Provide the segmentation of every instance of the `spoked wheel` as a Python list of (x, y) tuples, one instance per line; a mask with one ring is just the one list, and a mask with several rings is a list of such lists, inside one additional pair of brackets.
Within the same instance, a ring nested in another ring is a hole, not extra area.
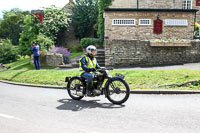
[(130, 93), (130, 90), (128, 85), (125, 80), (119, 79), (113, 79), (111, 83), (109, 83), (107, 90), (108, 95), (107, 97), (109, 101), (115, 104), (121, 104), (125, 102), (126, 102), (129, 97)]
[(77, 78), (74, 78), (70, 79), (70, 80), (67, 87), (68, 89), (68, 93), (71, 98), (75, 100), (79, 100), (83, 98), (84, 97), (83, 94), (83, 84), (81, 80), (82, 79)]

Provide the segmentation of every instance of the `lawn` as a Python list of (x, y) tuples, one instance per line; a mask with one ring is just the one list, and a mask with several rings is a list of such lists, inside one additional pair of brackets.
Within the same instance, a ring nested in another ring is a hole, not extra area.
[[(200, 86), (200, 70), (185, 69), (163, 70), (126, 70), (116, 69), (111, 71), (111, 73), (114, 77), (115, 73), (119, 73), (123, 74), (131, 89), (168, 89), (172, 90), (175, 89), (186, 90), (184, 89), (191, 90), (199, 90)], [(38, 71), (34, 70), (10, 70), (8, 71), (0, 71), (0, 78), (1, 80), (5, 80), (17, 82), (34, 84), (51, 85), (62, 86), (66, 86), (66, 84), (64, 81), (66, 76), (71, 76), (80, 75), (80, 72), (77, 70), (71, 70), (67, 71), (59, 70), (42, 70)], [(182, 84), (189, 81), (195, 81), (194, 84), (189, 84), (186, 86), (179, 86)], [(174, 85), (172, 86), (167, 86), (169, 85)]]
[[(24, 56), (26, 57), (19, 57), (21, 58), (16, 61), (11, 63), (5, 64), (6, 67), (10, 67), (10, 70), (14, 70), (27, 69), (31, 69), (29, 70), (35, 69), (35, 66), (30, 64), (30, 57), (28, 56)], [(74, 57), (82, 55), (85, 53), (81, 52), (75, 52), (71, 53), (72, 58), (76, 58)], [(54, 69), (59, 67), (45, 66), (41, 66), (41, 69)]]
[[(21, 58), (16, 61), (8, 64), (5, 64), (6, 67), (10, 67), (10, 70), (14, 70), (27, 69), (31, 69), (29, 70), (34, 69), (35, 69), (35, 66), (30, 64), (30, 57), (28, 56), (24, 56), (26, 57), (19, 57)], [(54, 69), (59, 67), (45, 66), (41, 66), (41, 69)]]
[(83, 55), (85, 53), (83, 52), (73, 52), (72, 54), (71, 52), (72, 59), (77, 56)]

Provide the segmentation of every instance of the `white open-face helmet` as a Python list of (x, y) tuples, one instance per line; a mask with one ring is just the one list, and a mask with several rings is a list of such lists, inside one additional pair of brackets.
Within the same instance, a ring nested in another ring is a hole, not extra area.
[[(91, 45), (89, 45), (86, 49), (87, 53), (94, 56), (96, 53), (96, 51), (97, 51), (95, 46)], [(93, 49), (95, 52), (93, 54), (92, 51)]]

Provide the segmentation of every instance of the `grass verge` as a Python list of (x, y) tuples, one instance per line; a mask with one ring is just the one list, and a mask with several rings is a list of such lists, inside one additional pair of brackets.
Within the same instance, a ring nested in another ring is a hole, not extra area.
[[(14, 62), (7, 64), (5, 64), (6, 67), (10, 67), (10, 70), (14, 70), (25, 69), (35, 69), (35, 66), (30, 64), (30, 57), (28, 56), (24, 57), (22, 57), (18, 60)], [(59, 67), (45, 66), (41, 66), (41, 69), (54, 69)]]
[(77, 56), (83, 55), (85, 53), (83, 52), (73, 52), (72, 54), (71, 52), (72, 59), (76, 57)]
[[(185, 69), (163, 70), (125, 70), (121, 70), (117, 69), (119, 70), (112, 70), (111, 73), (114, 77), (115, 73), (120, 73), (126, 76), (125, 78), (129, 85), (131, 89), (167, 89), (174, 90), (172, 89), (187, 90), (199, 90), (200, 86), (199, 81), (200, 83), (200, 70)], [(7, 71), (0, 71), (0, 78), (1, 80), (5, 80), (17, 82), (34, 84), (51, 85), (62, 86), (66, 86), (66, 84), (64, 81), (66, 76), (71, 76), (80, 75), (80, 72), (77, 70), (62, 71), (58, 70), (42, 70), (38, 71), (34, 70), (11, 70)], [(182, 84), (189, 81), (196, 81), (196, 84), (192, 84), (180, 85)], [(173, 84), (173, 86), (169, 85)]]

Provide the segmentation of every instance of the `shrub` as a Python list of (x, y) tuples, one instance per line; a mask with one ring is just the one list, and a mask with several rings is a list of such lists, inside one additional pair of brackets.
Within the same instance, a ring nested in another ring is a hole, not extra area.
[(18, 53), (18, 47), (14, 46), (16, 47), (14, 47), (9, 39), (0, 39), (0, 63), (9, 63), (13, 61), (15, 61), (19, 58)]
[(54, 41), (56, 41), (59, 35), (59, 33), (63, 31), (69, 27), (69, 24), (70, 20), (69, 20), (67, 12), (66, 13), (63, 9), (59, 8), (58, 8), (54, 5), (50, 6), (52, 7), (44, 8), (44, 19), (42, 25), (43, 23), (43, 28), (41, 29), (41, 33), (42, 33), (53, 40)]
[(69, 48), (70, 52), (82, 52), (82, 49), (80, 45), (69, 45)]
[(68, 49), (68, 48), (61, 47), (57, 47), (53, 46), (51, 50), (48, 52), (53, 53), (59, 53), (63, 55), (63, 60), (65, 64), (71, 63), (71, 54)]
[(39, 47), (43, 50), (47, 50), (48, 51), (54, 44), (54, 42), (48, 37), (47, 37), (44, 35), (40, 33), (37, 37), (37, 43), (41, 46)]
[(94, 38), (82, 38), (80, 42), (80, 46), (81, 44), (82, 48), (85, 48), (90, 45), (96, 45), (94, 46), (99, 45), (101, 44), (101, 43), (100, 39)]

